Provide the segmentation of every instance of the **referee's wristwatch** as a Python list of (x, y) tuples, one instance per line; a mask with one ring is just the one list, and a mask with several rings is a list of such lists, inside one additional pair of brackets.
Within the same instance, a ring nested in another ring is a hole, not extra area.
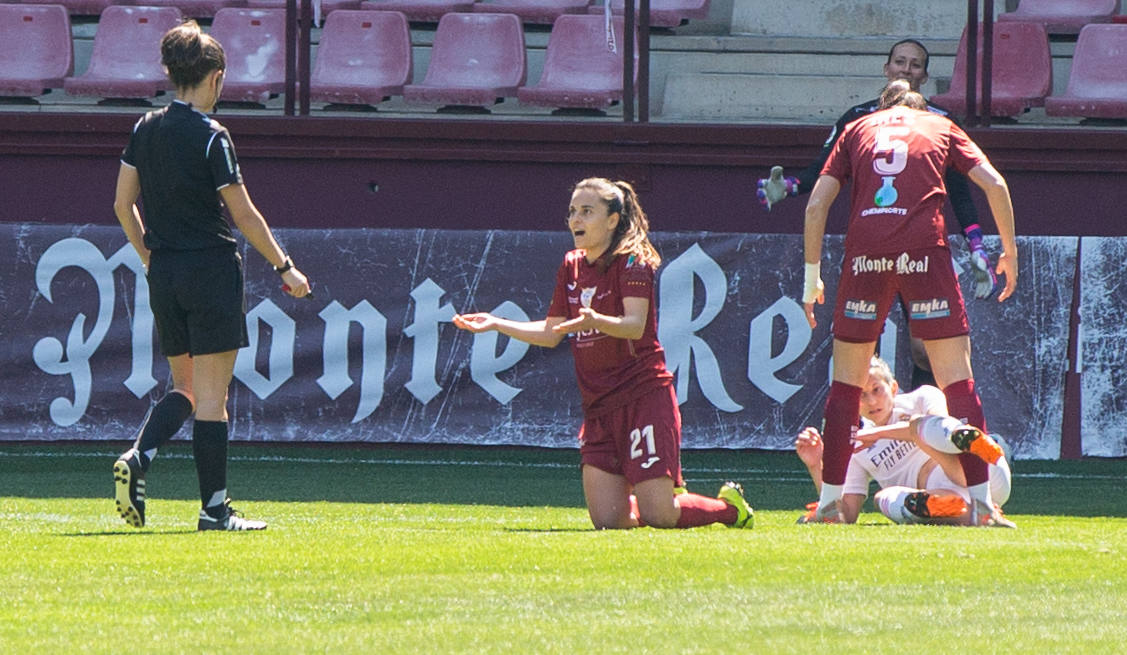
[(281, 266), (274, 267), (274, 270), (280, 275), (292, 269), (294, 266), (293, 262), (291, 258), (287, 256)]

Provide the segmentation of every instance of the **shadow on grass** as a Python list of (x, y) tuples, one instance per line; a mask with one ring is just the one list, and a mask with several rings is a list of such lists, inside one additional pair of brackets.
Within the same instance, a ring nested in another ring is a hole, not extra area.
[(197, 534), (198, 530), (188, 529), (163, 529), (159, 530), (143, 529), (137, 529), (133, 530), (112, 530), (81, 532), (72, 532), (60, 533), (56, 536), (69, 538), (78, 537), (131, 536), (156, 536)]
[[(584, 507), (578, 452), (573, 449), (497, 447), (374, 445), (269, 445), (232, 443), (228, 468), (229, 492), (236, 501), (313, 502)], [(1127, 475), (1122, 459), (1090, 459), (1075, 461), (1016, 461), (1014, 491), (1005, 511), (1011, 515), (1023, 514), (1121, 517), (1127, 515)], [(0, 495), (29, 498), (113, 498), (112, 463), (127, 443), (0, 444)], [(724, 480), (741, 481), (751, 504), (758, 510), (796, 511), (796, 518), (816, 495), (802, 465), (791, 452), (736, 450), (683, 451), (684, 474), (692, 491), (712, 496)], [(199, 498), (190, 444), (176, 440), (158, 455), (146, 479), (149, 498), (188, 500)]]

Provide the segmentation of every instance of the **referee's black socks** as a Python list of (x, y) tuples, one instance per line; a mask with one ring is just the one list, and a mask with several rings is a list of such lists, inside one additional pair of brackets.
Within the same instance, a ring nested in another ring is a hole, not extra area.
[(193, 411), (191, 402), (184, 394), (174, 391), (164, 396), (153, 408), (142, 430), (135, 447), (141, 454), (142, 468), (147, 471), (151, 459), (152, 453), (170, 439), (180, 428)]
[[(224, 421), (202, 421), (196, 418), (193, 429), (193, 451), (199, 482), (200, 493), (203, 506), (207, 508), (221, 505), (225, 499), (228, 444), (228, 423)], [(218, 502), (214, 499), (219, 496)]]

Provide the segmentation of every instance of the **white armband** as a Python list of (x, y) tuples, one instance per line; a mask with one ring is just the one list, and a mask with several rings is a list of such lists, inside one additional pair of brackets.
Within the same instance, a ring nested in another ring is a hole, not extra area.
[(820, 262), (816, 263), (805, 263), (805, 274), (803, 294), (803, 303), (806, 304), (814, 303), (822, 293), (824, 288), (823, 284), (820, 278)]

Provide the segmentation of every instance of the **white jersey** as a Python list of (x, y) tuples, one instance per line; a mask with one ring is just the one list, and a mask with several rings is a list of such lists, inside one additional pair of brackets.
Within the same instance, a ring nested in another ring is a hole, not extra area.
[[(867, 449), (853, 454), (849, 463), (842, 494), (859, 494), (867, 496), (870, 482), (875, 479), (880, 487), (897, 486), (917, 488), (919, 471), (931, 458), (914, 443), (881, 438)], [(946, 399), (942, 391), (934, 386), (924, 385), (911, 392), (896, 394), (889, 423), (909, 420), (914, 416), (924, 414), (947, 415)], [(867, 427), (873, 425), (867, 419), (863, 419)]]

